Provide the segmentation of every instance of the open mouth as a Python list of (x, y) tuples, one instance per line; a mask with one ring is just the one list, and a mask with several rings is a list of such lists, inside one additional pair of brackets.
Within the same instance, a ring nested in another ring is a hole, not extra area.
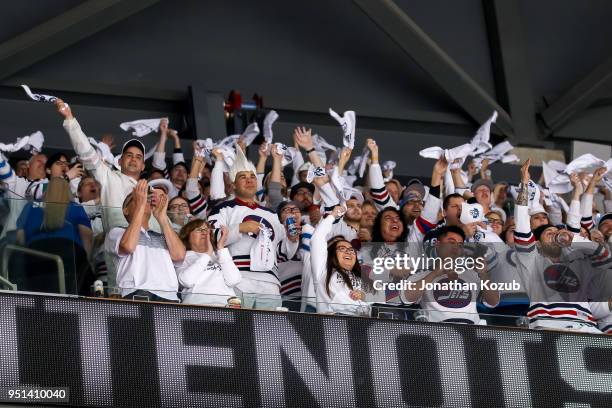
[(348, 255), (346, 255), (342, 258), (345, 260), (350, 261), (352, 260), (352, 256)]
[(390, 228), (390, 230), (396, 232), (400, 230), (400, 227), (397, 225), (392, 225)]

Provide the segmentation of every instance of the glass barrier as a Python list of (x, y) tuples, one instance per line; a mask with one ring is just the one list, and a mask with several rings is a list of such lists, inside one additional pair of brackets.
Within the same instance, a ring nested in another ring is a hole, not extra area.
[[(150, 289), (123, 287), (117, 283), (115, 265), (117, 258), (105, 249), (105, 239), (111, 226), (128, 226), (121, 209), (87, 205), (46, 203), (12, 199), (0, 199), (0, 289), (59, 294), (65, 294), (137, 301), (169, 301), (186, 304), (296, 312), (349, 315), (398, 320), (441, 321), (510, 326), (525, 326), (529, 302), (522, 290), (503, 292), (499, 306), (493, 309), (480, 304), (471, 312), (429, 310), (396, 302), (321, 303), (314, 298), (246, 293), (208, 293), (167, 290), (156, 288)], [(180, 214), (172, 214), (173, 227), (178, 230), (188, 219)], [(149, 225), (153, 231), (159, 231), (159, 226), (152, 217)], [(560, 271), (559, 276), (564, 277), (564, 271)]]

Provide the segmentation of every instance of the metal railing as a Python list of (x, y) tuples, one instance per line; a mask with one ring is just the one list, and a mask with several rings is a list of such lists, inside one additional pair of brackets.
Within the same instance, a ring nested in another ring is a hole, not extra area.
[(58, 280), (58, 288), (60, 294), (66, 294), (66, 287), (64, 265), (62, 258), (58, 255), (48, 253), (11, 244), (9, 244), (4, 247), (1, 267), (2, 275), (0, 281), (15, 289), (16, 290), (17, 286), (8, 281), (9, 275), (8, 267), (10, 254), (14, 252), (19, 252), (23, 254), (50, 260), (55, 262), (57, 266)]

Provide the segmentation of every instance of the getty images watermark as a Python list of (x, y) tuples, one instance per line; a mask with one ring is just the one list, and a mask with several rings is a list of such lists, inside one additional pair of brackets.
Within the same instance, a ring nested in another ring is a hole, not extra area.
[(459, 276), (468, 271), (473, 271), (477, 273), (486, 269), (487, 265), (484, 257), (429, 257), (423, 254), (419, 257), (414, 257), (399, 253), (394, 256), (377, 257), (373, 259), (372, 272), (376, 275), (380, 275), (387, 271), (405, 271), (411, 275), (421, 272), (438, 270), (453, 271), (458, 275), (457, 279), (438, 282), (427, 282), (423, 279), (415, 282), (405, 279), (395, 282), (388, 282), (378, 278), (373, 281), (373, 287), (377, 290), (417, 290), (450, 291), (494, 290), (507, 291), (517, 291), (521, 289), (521, 285), (515, 280), (508, 282), (497, 282), (486, 279), (475, 282), (466, 282)]

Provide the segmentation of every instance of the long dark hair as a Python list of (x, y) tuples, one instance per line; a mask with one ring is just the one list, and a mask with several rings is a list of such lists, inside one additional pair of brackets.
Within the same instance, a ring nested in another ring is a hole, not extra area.
[[(334, 271), (337, 271), (347, 286), (352, 290), (354, 290), (352, 283), (346, 271), (342, 270), (339, 265), (338, 258), (336, 250), (337, 246), (340, 242), (348, 243), (352, 247), (351, 243), (342, 236), (338, 236), (331, 238), (328, 242), (327, 272), (326, 279), (326, 290), (328, 295), (330, 295), (329, 290), (329, 285)], [(351, 272), (361, 280), (361, 269), (357, 258)], [(356, 251), (354, 255), (357, 255)]]
[(372, 236), (372, 242), (384, 242), (382, 235), (382, 218), (385, 213), (392, 212), (398, 216), (402, 224), (403, 230), (402, 234), (398, 238), (395, 242), (405, 242), (407, 238), (408, 232), (408, 226), (403, 223), (403, 219), (402, 215), (400, 211), (392, 207), (387, 207), (378, 213), (375, 219), (373, 227)]

